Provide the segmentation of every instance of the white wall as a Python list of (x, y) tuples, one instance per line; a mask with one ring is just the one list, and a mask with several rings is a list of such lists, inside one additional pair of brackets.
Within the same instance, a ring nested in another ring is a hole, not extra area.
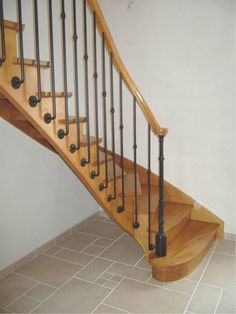
[[(235, 29), (234, 24), (235, 0), (134, 0), (131, 11), (127, 10), (129, 0), (99, 0), (101, 7), (124, 62), (161, 125), (169, 128), (169, 133), (166, 139), (165, 166), (165, 175), (166, 179), (193, 197), (225, 221), (225, 231), (235, 233), (235, 102)], [(143, 119), (138, 121), (141, 143), (145, 140)], [(145, 163), (144, 156), (140, 153), (139, 162)]]
[(77, 178), (58, 156), (26, 136), (6, 122), (0, 119), (0, 218), (0, 270), (44, 244), (50, 240), (94, 213), (98, 210), (98, 205), (93, 199)]

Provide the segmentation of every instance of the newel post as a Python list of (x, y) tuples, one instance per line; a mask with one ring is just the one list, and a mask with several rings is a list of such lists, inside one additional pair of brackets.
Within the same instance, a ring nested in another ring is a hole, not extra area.
[(166, 256), (167, 252), (167, 239), (166, 235), (164, 231), (164, 139), (165, 135), (160, 135), (158, 136), (159, 140), (159, 204), (158, 223), (159, 227), (156, 236), (156, 240), (155, 253), (157, 257), (162, 257)]

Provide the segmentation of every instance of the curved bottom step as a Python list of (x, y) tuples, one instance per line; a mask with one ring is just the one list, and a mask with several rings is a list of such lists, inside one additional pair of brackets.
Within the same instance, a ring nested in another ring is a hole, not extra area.
[(172, 281), (180, 279), (186, 276), (192, 272), (199, 264), (209, 249), (216, 238), (216, 234), (219, 226), (218, 224), (204, 222), (191, 220), (184, 229), (176, 238), (173, 242), (169, 244), (167, 256), (162, 258), (156, 258), (153, 252), (151, 256), (150, 254), (149, 260), (152, 265), (152, 273), (154, 278), (160, 281)]

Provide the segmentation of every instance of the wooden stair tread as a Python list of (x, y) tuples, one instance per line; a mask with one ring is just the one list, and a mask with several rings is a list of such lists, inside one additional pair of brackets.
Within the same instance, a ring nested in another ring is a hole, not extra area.
[[(18, 31), (19, 31), (19, 26), (20, 24), (16, 22), (8, 20), (4, 20), (4, 27), (8, 29), (12, 29)], [(24, 31), (25, 26), (26, 25), (22, 24), (22, 28)]]
[[(87, 146), (88, 146), (87, 135), (84, 135), (82, 140), (80, 144), (82, 147)], [(96, 144), (96, 137), (92, 136), (90, 136), (90, 145), (92, 145)], [(99, 143), (103, 142), (102, 141), (101, 137), (100, 139), (99, 137)]]
[(189, 262), (193, 259), (197, 257), (201, 252), (205, 250), (209, 243), (215, 238), (217, 230), (219, 226), (218, 224), (199, 221), (191, 220), (184, 229), (175, 239), (168, 247), (167, 257), (157, 258), (152, 255), (150, 260), (151, 264), (160, 267), (173, 267), (179, 265), (185, 264)]
[[(129, 170), (128, 172), (127, 170), (127, 174), (125, 178), (124, 185), (125, 196), (134, 196), (135, 194), (135, 186), (134, 181), (135, 175), (134, 177), (134, 172), (133, 170)], [(138, 196), (142, 195), (142, 190), (141, 186), (138, 171), (137, 174), (137, 194)], [(121, 196), (121, 193), (120, 194)]]
[[(45, 92), (41, 92), (41, 97), (44, 98), (51, 98), (52, 96), (52, 92), (47, 92), (43, 91)], [(65, 93), (63, 92), (56, 92), (55, 95), (57, 97), (65, 97)], [(68, 97), (70, 97), (74, 94), (71, 92), (69, 92), (67, 93)]]
[[(191, 209), (192, 211), (192, 205), (178, 203), (172, 202), (164, 202), (165, 222), (165, 230), (166, 232), (176, 226), (183, 220), (186, 218), (190, 219)], [(151, 217), (152, 225), (151, 232), (156, 233), (158, 229), (158, 209), (157, 207), (154, 213), (152, 213)]]
[[(74, 116), (69, 116), (69, 124), (73, 124), (77, 123), (77, 118)], [(80, 117), (80, 118), (79, 122), (82, 123), (83, 123), (87, 122), (87, 118), (85, 117)], [(57, 121), (61, 124), (66, 124), (66, 119), (64, 118), (62, 118)]]
[[(112, 181), (113, 180), (114, 180), (113, 162), (114, 161), (110, 161), (109, 163), (108, 161), (108, 182)], [(122, 174), (122, 170), (118, 164), (116, 164), (115, 167), (116, 175), (116, 179), (117, 179), (121, 178)], [(124, 172), (124, 175), (126, 175), (126, 172)], [(105, 182), (105, 179), (102, 181)]]
[[(24, 59), (24, 64), (27, 66), (37, 66), (37, 61), (34, 59)], [(40, 66), (43, 67), (49, 68), (50, 66), (50, 62), (48, 61), (40, 61)], [(20, 64), (20, 58), (14, 58), (13, 61), (14, 64)]]
[[(100, 165), (105, 163), (105, 152), (101, 151), (99, 151), (99, 157)], [(109, 161), (113, 160), (112, 156), (108, 154), (107, 155), (108, 162), (111, 162)], [(97, 165), (97, 159), (93, 164), (93, 165)]]

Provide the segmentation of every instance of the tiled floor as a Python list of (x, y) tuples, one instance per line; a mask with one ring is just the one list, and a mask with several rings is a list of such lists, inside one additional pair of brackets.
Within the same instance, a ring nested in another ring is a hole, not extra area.
[(135, 242), (118, 227), (105, 217), (98, 217), (86, 226), (77, 230), (70, 236), (0, 282), (0, 313), (132, 313), (228, 313), (236, 313), (235, 300), (235, 241), (225, 240), (214, 243), (210, 251), (195, 271), (186, 278), (178, 281), (167, 283), (158, 282), (151, 277), (151, 268), (143, 256), (143, 252)]

